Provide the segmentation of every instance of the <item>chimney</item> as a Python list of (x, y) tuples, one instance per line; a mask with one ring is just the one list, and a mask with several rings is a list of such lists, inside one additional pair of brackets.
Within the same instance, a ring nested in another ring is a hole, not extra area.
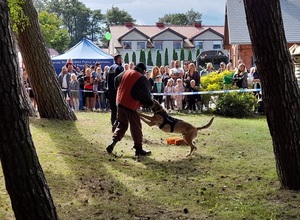
[(195, 27), (197, 28), (201, 28), (202, 26), (202, 25), (201, 21), (196, 21), (194, 24)]
[(125, 22), (125, 26), (128, 28), (132, 28), (134, 24), (131, 22)]
[(158, 28), (163, 28), (164, 27), (164, 23), (162, 22), (157, 22), (156, 25)]

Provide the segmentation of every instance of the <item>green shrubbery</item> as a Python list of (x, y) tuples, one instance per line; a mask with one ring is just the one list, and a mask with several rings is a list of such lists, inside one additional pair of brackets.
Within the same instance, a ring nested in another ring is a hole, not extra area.
[[(217, 95), (216, 108), (215, 113), (220, 115), (232, 117), (238, 117), (240, 118), (249, 116), (251, 112), (253, 112), (254, 107), (257, 105), (257, 101), (252, 93), (242, 93), (237, 92), (233, 93), (229, 93), (221, 94)], [(221, 73), (214, 72), (205, 76), (201, 77), (201, 91), (215, 91), (227, 89), (237, 89), (234, 87), (230, 84), (224, 84), (224, 77), (230, 78), (233, 74), (233, 72), (227, 70)], [(211, 95), (207, 94), (203, 96), (202, 103), (207, 106), (211, 99)]]
[(221, 115), (231, 117), (236, 117), (241, 118), (245, 117), (250, 116), (254, 109), (257, 103), (257, 101), (253, 94), (254, 93), (246, 93), (234, 92), (232, 93), (227, 93), (219, 95), (216, 107), (215, 113)]

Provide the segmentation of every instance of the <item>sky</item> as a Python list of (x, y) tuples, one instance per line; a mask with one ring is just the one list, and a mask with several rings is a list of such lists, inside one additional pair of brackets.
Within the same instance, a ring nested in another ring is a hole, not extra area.
[(202, 25), (224, 25), (225, 21), (225, 4), (226, 0), (110, 0), (106, 1), (100, 0), (79, 0), (87, 7), (93, 10), (101, 9), (102, 13), (106, 13), (107, 10), (112, 8), (112, 6), (116, 7), (127, 12), (136, 20), (136, 24), (143, 25), (153, 25), (157, 22), (159, 17), (163, 17), (165, 14), (184, 13), (192, 9), (195, 11), (202, 13)]

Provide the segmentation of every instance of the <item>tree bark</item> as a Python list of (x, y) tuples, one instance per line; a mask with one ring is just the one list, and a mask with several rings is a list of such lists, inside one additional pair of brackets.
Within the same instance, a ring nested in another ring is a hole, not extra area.
[(6, 0), (0, 0), (0, 93), (0, 113), (1, 117), (0, 124), (0, 155), (1, 163), (5, 179), (6, 187), (10, 197), (12, 206), (16, 219), (26, 220), (30, 219), (34, 220), (49, 219), (53, 220), (58, 219), (55, 207), (41, 167), (36, 153), (30, 132), (29, 125), (29, 106), (25, 99), (25, 92), (22, 87), (19, 67), (17, 61), (17, 56), (12, 37), (9, 21), (8, 8)]
[(262, 84), (263, 98), (266, 110), (266, 115), (270, 133), (272, 138), (278, 176), (284, 188), (296, 190), (300, 190), (300, 137), (299, 133), (300, 127), (300, 94), (296, 78), (294, 72), (294, 68), (285, 36), (281, 11), (279, 0), (260, 0), (259, 2), (254, 0), (244, 0), (247, 22), (253, 49), (256, 59), (256, 63)]
[(30, 80), (36, 99), (39, 112), (41, 118), (65, 120), (76, 120), (76, 115), (69, 107), (63, 97), (52, 62), (49, 55), (47, 47), (39, 27), (38, 16), (31, 0), (25, 0), (23, 4), (21, 4), (24, 14), (29, 20), (29, 24), (24, 27), (18, 27), (19, 30), (17, 36), (18, 43)]

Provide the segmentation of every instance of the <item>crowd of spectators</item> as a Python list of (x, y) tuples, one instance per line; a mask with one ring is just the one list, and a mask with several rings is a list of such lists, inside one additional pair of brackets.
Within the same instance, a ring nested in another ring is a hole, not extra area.
[[(248, 72), (244, 63), (239, 59), (238, 66), (234, 69), (231, 63), (227, 64), (223, 62), (220, 63), (220, 69), (214, 70), (212, 63), (207, 63), (206, 67), (198, 72), (194, 63), (185, 62), (182, 66), (179, 60), (171, 60), (170, 65), (162, 66), (153, 66), (151, 70), (147, 70), (145, 74), (150, 84), (154, 99), (158, 100), (169, 112), (176, 111), (180, 112), (184, 110), (190, 113), (201, 113), (203, 106), (201, 102), (201, 95), (195, 93), (191, 95), (182, 95), (181, 92), (196, 92), (200, 90), (201, 86), (201, 77), (206, 76), (213, 72), (221, 73), (226, 70), (232, 71), (232, 75), (226, 76), (228, 81), (233, 85), (239, 88), (261, 88), (258, 72), (255, 67), (251, 68)], [(110, 105), (105, 95), (107, 88), (107, 77), (110, 66), (106, 66), (102, 67), (100, 63), (96, 63), (91, 66), (85, 64), (82, 70), (81, 70), (73, 64), (72, 59), (68, 59), (66, 65), (62, 67), (62, 71), (58, 76), (58, 81), (62, 89), (64, 97), (74, 111), (84, 110), (89, 111), (106, 111), (110, 110)], [(27, 75), (24, 70), (23, 79), (25, 87), (31, 87)], [(131, 62), (123, 64), (124, 70), (130, 69), (134, 68), (135, 64)], [(31, 90), (30, 96), (34, 102), (34, 95)]]

